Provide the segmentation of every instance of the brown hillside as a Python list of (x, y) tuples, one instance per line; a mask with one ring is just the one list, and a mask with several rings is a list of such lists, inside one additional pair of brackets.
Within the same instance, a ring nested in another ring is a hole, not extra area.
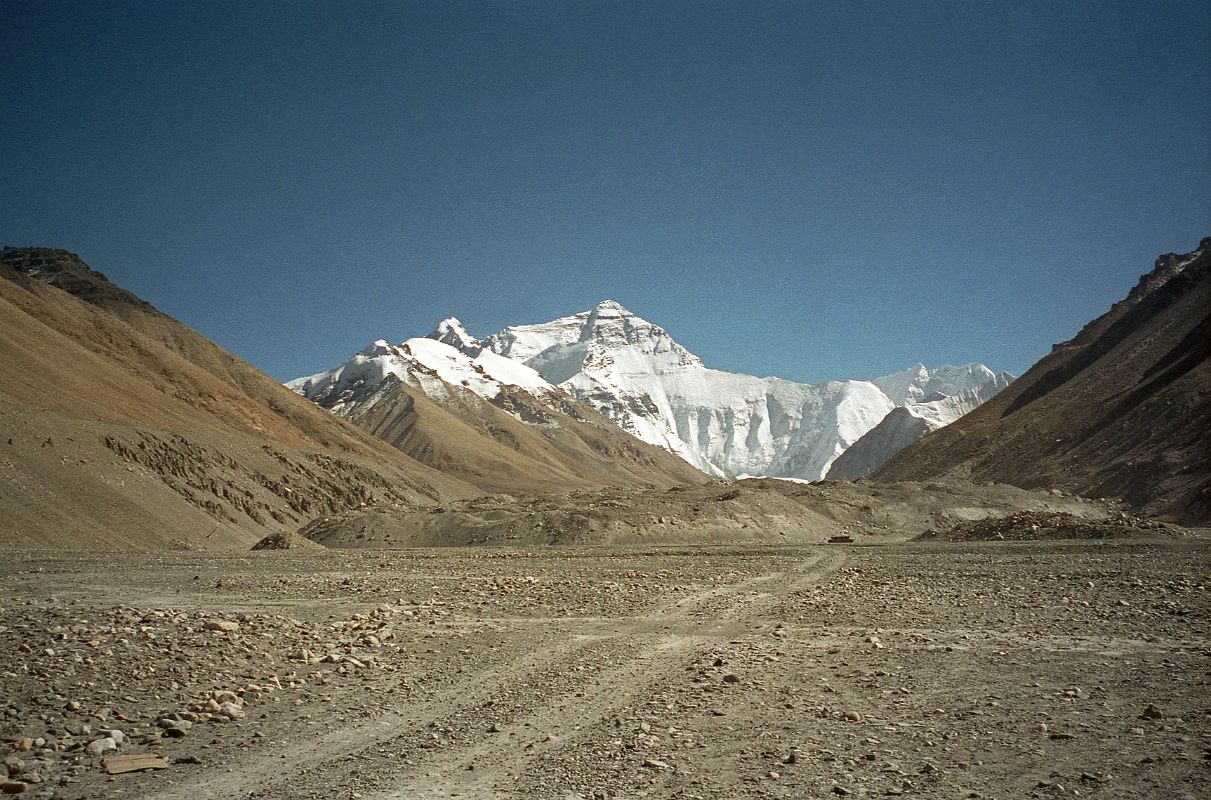
[(1088, 496), (1120, 498), (1142, 512), (1190, 524), (1211, 522), (1211, 366), (1207, 363), (1211, 333), (1211, 239), (1204, 239), (1192, 253), (1163, 255), (1124, 300), (1084, 327), (1074, 339), (1054, 347), (1052, 352), (990, 402), (907, 448), (874, 474), (878, 480), (924, 480), (946, 475), (1030, 487), (1059, 487)]
[(369, 504), (412, 505), (476, 495), (476, 488), (426, 467), (354, 426), (333, 417), (109, 281), (67, 251), (36, 248), (5, 248), (0, 257), (0, 430), (0, 520), (0, 546), (131, 549), (248, 545), (277, 530), (292, 530), (317, 515)]
[(665, 487), (678, 484), (705, 482), (708, 477), (678, 457), (639, 440), (569, 397), (536, 398), (519, 389), (497, 399), (501, 407), (468, 391), (448, 386), (447, 397), (439, 404), (420, 391), (391, 376), (364, 402), (360, 403), (347, 418), (418, 460), (489, 491), (506, 493), (567, 490), (608, 486)]

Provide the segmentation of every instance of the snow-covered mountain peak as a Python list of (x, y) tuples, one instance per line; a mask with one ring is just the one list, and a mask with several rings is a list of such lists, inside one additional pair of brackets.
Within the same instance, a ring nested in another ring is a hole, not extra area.
[(381, 339), (363, 348), (347, 361), (327, 371), (289, 381), (287, 387), (339, 413), (368, 399), (390, 375), (406, 384), (419, 388), (431, 397), (440, 398), (449, 394), (449, 387), (470, 392), (489, 400), (497, 398), (506, 387), (516, 387), (536, 396), (560, 391), (529, 367), (486, 350), (473, 356), (445, 342), (429, 337), (409, 339), (395, 346)]
[(835, 460), (899, 407), (903, 424), (868, 447), (863, 466), (905, 441), (957, 418), (1005, 387), (1013, 377), (995, 373), (980, 363), (931, 369), (920, 363), (882, 378), (806, 384), (710, 369), (660, 327), (640, 317), (613, 300), (603, 300), (590, 309), (542, 323), (511, 326), (481, 341), (470, 335), (456, 318), (446, 318), (425, 338), (392, 345), (380, 339), (334, 370), (290, 382), (288, 386), (338, 412), (372, 396), (369, 390), (392, 375), (440, 400), (468, 391), (507, 407), (504, 386), (518, 387), (536, 396), (562, 391), (583, 402), (640, 439), (676, 454), (706, 473), (722, 477), (749, 474), (813, 480), (824, 477)]
[(1003, 375), (1006, 379), (1001, 382), (1005, 385), (1013, 378), (1004, 373), (999, 375), (983, 364), (971, 363), (960, 366), (944, 365), (932, 370), (919, 363), (912, 367), (872, 381), (899, 406), (922, 401), (925, 397), (935, 394), (955, 396), (992, 382), (996, 382)]
[(930, 369), (920, 363), (900, 372), (870, 381), (836, 381), (808, 384), (712, 370), (677, 342), (666, 331), (611, 300), (604, 300), (588, 311), (533, 325), (512, 326), (484, 340), (484, 349), (529, 365), (550, 382), (585, 402), (639, 438), (675, 453), (711, 475), (753, 474), (821, 479), (837, 456), (882, 420), (893, 408), (919, 402), (924, 397), (952, 397), (980, 388), (982, 400), (1009, 382), (980, 364)]
[(593, 310), (596, 314), (616, 314), (622, 316), (636, 316), (619, 302), (609, 299), (604, 299), (597, 304)]
[(482, 350), (483, 344), (477, 339), (468, 333), (460, 321), (455, 317), (448, 317), (440, 322), (426, 338), (444, 343), (469, 356), (474, 357)]
[(378, 339), (359, 350), (355, 357), (372, 358), (391, 355), (395, 349), (386, 339)]
[(615, 368), (636, 369), (643, 371), (677, 369), (689, 366), (702, 366), (699, 359), (672, 339), (665, 330), (638, 316), (614, 300), (603, 300), (592, 309), (545, 323), (509, 327), (485, 339), (484, 347), (503, 356), (530, 364), (555, 383), (578, 372), (601, 373)]

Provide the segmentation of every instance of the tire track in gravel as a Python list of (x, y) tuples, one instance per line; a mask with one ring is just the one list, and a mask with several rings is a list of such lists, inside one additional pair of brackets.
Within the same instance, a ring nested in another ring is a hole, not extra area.
[[(812, 557), (790, 571), (773, 573), (730, 585), (721, 586), (667, 604), (634, 620), (642, 630), (636, 635), (611, 637), (618, 649), (616, 666), (603, 672), (590, 684), (580, 683), (570, 692), (551, 694), (533, 710), (494, 733), (442, 754), (441, 762), (418, 775), (411, 775), (387, 790), (361, 795), (369, 800), (460, 798), (468, 800), (509, 796), (511, 782), (529, 762), (567, 743), (566, 737), (543, 736), (544, 732), (568, 727), (572, 720), (585, 727), (633, 702), (635, 698), (673, 673), (683, 672), (682, 658), (696, 647), (708, 647), (724, 636), (745, 628), (744, 623), (772, 607), (783, 595), (821, 580), (840, 566), (845, 556), (840, 550)], [(652, 622), (665, 625), (671, 630), (661, 633), (647, 629)]]
[[(554, 746), (530, 732), (560, 727), (569, 720), (591, 721), (632, 700), (637, 693), (677, 666), (675, 659), (691, 648), (744, 629), (743, 622), (768, 609), (789, 592), (820, 580), (840, 566), (845, 554), (835, 551), (810, 557), (793, 568), (714, 587), (661, 604), (639, 616), (609, 618), (574, 633), (556, 629), (541, 643), (506, 665), (488, 667), (434, 695), (323, 734), (295, 740), (266, 752), (258, 750), (186, 782), (156, 789), (143, 797), (153, 800), (225, 800), (236, 797), (307, 797), (307, 787), (323, 787), (320, 797), (352, 795), (373, 798), (499, 797), (515, 768)], [(413, 749), (435, 729), (452, 729), (463, 738), (438, 748)], [(400, 750), (409, 751), (415, 760), (408, 764), (401, 760)], [(486, 721), (500, 715), (500, 724)]]

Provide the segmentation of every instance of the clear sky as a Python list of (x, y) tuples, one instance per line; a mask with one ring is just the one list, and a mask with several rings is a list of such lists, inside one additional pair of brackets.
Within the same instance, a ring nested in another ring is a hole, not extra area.
[(328, 368), (373, 339), (419, 336), (454, 314), (476, 335), (569, 314), (611, 297), (663, 327), (712, 367), (801, 380), (875, 377), (913, 364), (978, 362), (1019, 373), (1123, 295), (1161, 252), (1191, 250), (1211, 229), (1211, 3), (1193, 2), (624, 2), (162, 2), (3, 0), (0, 4), (0, 243), (70, 248), (119, 283), (281, 380)]

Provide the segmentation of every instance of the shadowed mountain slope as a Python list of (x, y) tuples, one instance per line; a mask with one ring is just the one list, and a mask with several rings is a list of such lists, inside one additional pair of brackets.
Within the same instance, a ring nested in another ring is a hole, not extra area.
[(1120, 498), (1142, 512), (1190, 524), (1211, 522), (1211, 370), (1208, 360), (1211, 338), (1211, 237), (1191, 253), (1163, 255), (1124, 299), (1084, 327), (1072, 340), (1055, 346), (1052, 352), (988, 403), (905, 449), (874, 474), (878, 480), (923, 480), (947, 475), (1028, 487), (1058, 487), (1088, 496)]

